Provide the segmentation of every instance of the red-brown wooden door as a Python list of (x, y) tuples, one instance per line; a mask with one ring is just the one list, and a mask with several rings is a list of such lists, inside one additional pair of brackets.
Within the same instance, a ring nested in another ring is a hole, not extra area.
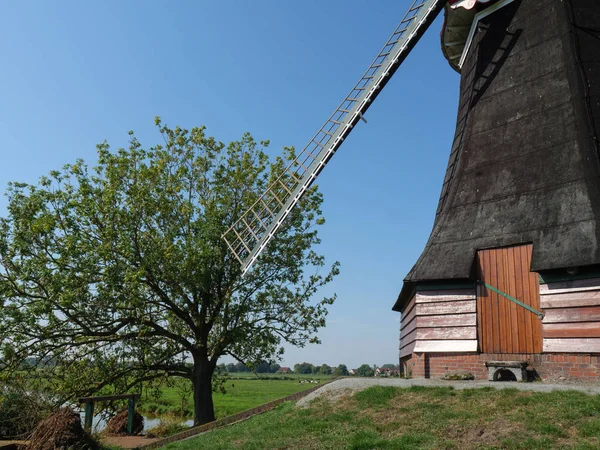
[[(482, 353), (540, 353), (542, 349), (542, 324), (538, 316), (513, 302), (479, 284), (477, 290), (477, 315), (479, 348)], [(537, 273), (530, 272), (532, 244), (519, 246), (478, 251), (478, 279), (540, 311), (539, 281)]]

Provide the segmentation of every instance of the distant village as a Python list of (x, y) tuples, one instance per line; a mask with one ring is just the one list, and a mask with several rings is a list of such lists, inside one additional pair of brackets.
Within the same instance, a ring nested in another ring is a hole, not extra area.
[(254, 372), (258, 374), (301, 375), (355, 376), (368, 377), (398, 377), (400, 374), (399, 366), (395, 364), (385, 364), (381, 366), (364, 364), (354, 369), (348, 369), (346, 365), (330, 366), (326, 364), (319, 365), (315, 365), (306, 362), (295, 364), (293, 368), (284, 366), (274, 363), (263, 362), (256, 366), (252, 367), (239, 363), (220, 364), (218, 367), (221, 372), (229, 374)]

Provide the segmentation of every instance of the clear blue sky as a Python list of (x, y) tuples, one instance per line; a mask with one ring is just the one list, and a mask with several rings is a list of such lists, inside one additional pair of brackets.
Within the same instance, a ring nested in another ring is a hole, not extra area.
[[(9, 181), (35, 182), (40, 176), (80, 157), (92, 164), (96, 161), (95, 145), (106, 139), (115, 149), (126, 145), (130, 128), (148, 146), (160, 141), (152, 122), (158, 114), (166, 124), (187, 127), (205, 124), (210, 134), (223, 141), (236, 140), (247, 130), (260, 139), (271, 139), (271, 154), (278, 154), (286, 144), (302, 148), (363, 73), (412, 2), (408, 0), (380, 0), (368, 3), (351, 0), (157, 1), (38, 1), (0, 3), (0, 143), (1, 147), (0, 187), (3, 191)], [(368, 112), (366, 125), (361, 122), (317, 180), (325, 199), (321, 250), (330, 261), (340, 260), (343, 272), (324, 294), (335, 291), (339, 298), (330, 311), (327, 328), (320, 333), (323, 345), (287, 350), (283, 364), (306, 361), (356, 367), (362, 363), (379, 364), (397, 361), (399, 314), (390, 310), (401, 288), (403, 278), (419, 256), (430, 232), (455, 127), (459, 78), (442, 56), (439, 39), (443, 18), (439, 17)], [(6, 199), (0, 198), (0, 214), (5, 215)]]

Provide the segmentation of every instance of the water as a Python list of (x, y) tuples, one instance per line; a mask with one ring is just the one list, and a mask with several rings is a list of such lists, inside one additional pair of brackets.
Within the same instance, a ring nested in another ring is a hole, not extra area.
[[(107, 423), (105, 419), (100, 415), (95, 415), (93, 419), (92, 426), (93, 433), (97, 433), (103, 431), (106, 427)], [(162, 416), (153, 416), (143, 416), (144, 420), (144, 428), (142, 434), (145, 434), (146, 430), (150, 429), (158, 425)], [(182, 421), (184, 425), (189, 427), (193, 426), (193, 419)], [(85, 423), (85, 412), (81, 411), (80, 414), (82, 424)]]

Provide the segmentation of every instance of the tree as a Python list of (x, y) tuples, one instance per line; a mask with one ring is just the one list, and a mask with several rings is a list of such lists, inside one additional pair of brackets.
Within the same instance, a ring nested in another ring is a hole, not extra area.
[(8, 188), (8, 216), (0, 220), (0, 349), (4, 376), (26, 357), (57, 359), (56, 375), (70, 373), (70, 398), (93, 393), (122, 381), (120, 391), (139, 387), (140, 383), (172, 376), (188, 378), (193, 384), (195, 425), (213, 421), (212, 379), (219, 357), (227, 355), (247, 364), (278, 358), (283, 352), (282, 342), (297, 346), (319, 341), (316, 334), (324, 325), (328, 307), (335, 298), (313, 299), (319, 290), (339, 272), (337, 262), (323, 272), (324, 257), (311, 250), (319, 241), (316, 225), (323, 223), (320, 208), (323, 196), (312, 186), (249, 273), (242, 277), (240, 266), (220, 237), (260, 195), (266, 187), (281, 175), (295, 153), (290, 147), (283, 157), (270, 162), (264, 151), (269, 142), (257, 142), (248, 134), (226, 145), (206, 135), (204, 127), (188, 130), (163, 126), (157, 117), (156, 124), (165, 142), (145, 150), (132, 132), (128, 148), (112, 153), (107, 142), (98, 146), (98, 164), (92, 170), (81, 160), (41, 178), (37, 184), (11, 183)]
[(342, 364), (341, 364), (332, 371), (334, 376), (348, 376), (349, 373), (346, 365)]
[(236, 370), (236, 372), (250, 372), (250, 368), (243, 363), (241, 362), (239, 362), (235, 364)]
[(322, 364), (319, 369), (319, 373), (324, 375), (328, 375), (332, 374), (332, 368), (326, 364)]
[(294, 373), (299, 374), (312, 374), (315, 367), (311, 364), (306, 362), (302, 362), (304, 363), (294, 365)]
[(237, 371), (236, 367), (234, 363), (228, 363), (226, 366), (226, 372), (231, 373), (233, 373)]
[(357, 370), (357, 375), (363, 377), (370, 377), (374, 376), (374, 370), (367, 364), (362, 364)]
[(385, 364), (381, 367), (384, 369), (394, 369), (398, 367), (394, 364)]
[(267, 361), (262, 361), (256, 366), (255, 371), (257, 373), (268, 373), (270, 365), (269, 364)]
[(276, 363), (273, 363), (269, 365), (269, 373), (275, 373), (279, 370), (281, 366), (280, 365)]

